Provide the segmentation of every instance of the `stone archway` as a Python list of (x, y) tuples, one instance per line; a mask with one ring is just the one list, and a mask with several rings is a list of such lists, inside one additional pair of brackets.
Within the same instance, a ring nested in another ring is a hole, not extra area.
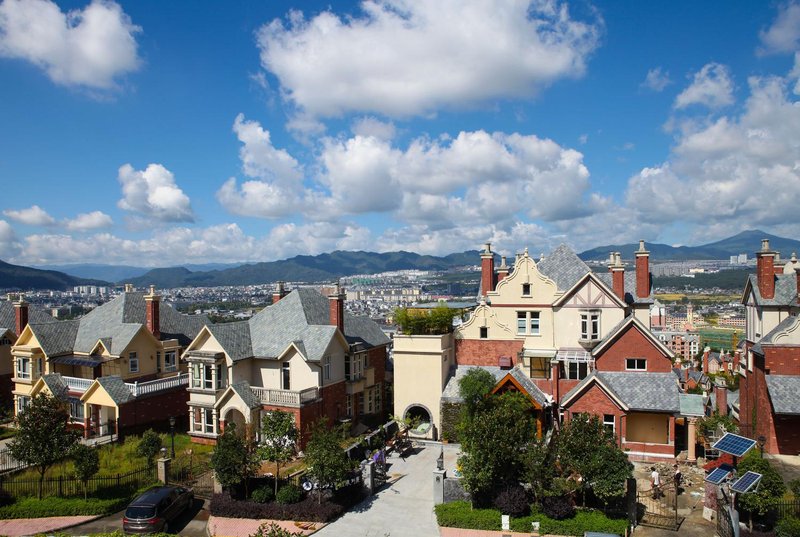
[(424, 405), (417, 403), (408, 406), (403, 414), (403, 418), (412, 421), (412, 428), (408, 431), (417, 436), (431, 436), (434, 440), (436, 435), (434, 431), (433, 416), (429, 409)]
[(247, 423), (245, 417), (239, 409), (231, 408), (225, 412), (224, 419), (226, 428), (235, 423), (235, 431), (240, 435), (244, 435), (247, 430)]

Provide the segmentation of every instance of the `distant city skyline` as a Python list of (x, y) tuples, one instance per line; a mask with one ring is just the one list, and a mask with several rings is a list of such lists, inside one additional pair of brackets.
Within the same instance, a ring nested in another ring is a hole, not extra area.
[(800, 196), (800, 2), (589, 2), (521, 1), (503, 3), (444, 0), (425, 2), (204, 2), (3, 0), (0, 5), (0, 176), (5, 191), (0, 206), (0, 259), (23, 265), (94, 263), (164, 266), (191, 263), (269, 261), (336, 250), (407, 251), (438, 255), (475, 249), (488, 240), (504, 255), (523, 249), (548, 251), (563, 241), (577, 250), (640, 239), (667, 244), (702, 244), (753, 228), (788, 237), (798, 237), (796, 202)]

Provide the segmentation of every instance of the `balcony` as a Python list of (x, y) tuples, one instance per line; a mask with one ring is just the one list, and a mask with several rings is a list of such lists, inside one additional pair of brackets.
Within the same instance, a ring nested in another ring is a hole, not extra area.
[[(188, 385), (189, 374), (183, 374), (170, 377), (163, 378), (145, 382), (124, 383), (134, 397), (160, 392)], [(95, 380), (93, 379), (64, 376), (62, 377), (70, 392), (85, 393)]]
[(272, 389), (257, 387), (251, 387), (252, 392), (261, 404), (270, 405), (292, 407), (300, 407), (305, 404), (313, 402), (319, 399), (319, 389), (314, 387), (299, 391)]

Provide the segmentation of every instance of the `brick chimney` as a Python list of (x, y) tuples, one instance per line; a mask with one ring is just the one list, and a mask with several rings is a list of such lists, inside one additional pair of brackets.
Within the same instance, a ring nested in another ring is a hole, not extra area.
[(509, 268), (506, 263), (506, 257), (502, 255), (501, 260), (501, 264), (497, 270), (497, 283), (499, 284), (503, 279), (507, 277), (509, 272)]
[(486, 242), (484, 251), (480, 253), (481, 259), (481, 281), (482, 295), (486, 296), (487, 292), (494, 291), (494, 255), (491, 249), (491, 243)]
[(15, 314), (15, 329), (17, 337), (19, 337), (24, 329), (28, 325), (29, 313), (28, 303), (24, 299), (24, 295), (19, 294), (17, 298), (13, 303)]
[(272, 303), (275, 304), (279, 302), (282, 298), (286, 296), (285, 285), (284, 281), (277, 281), (275, 289), (272, 296)]
[(709, 370), (709, 363), (710, 347), (706, 346), (703, 351), (703, 372), (707, 374), (708, 374)]
[(762, 239), (762, 243), (761, 250), (756, 254), (757, 260), (757, 276), (759, 291), (763, 299), (773, 299), (775, 292), (774, 266), (775, 252), (771, 251), (768, 239)]
[(647, 298), (650, 294), (650, 284), (649, 257), (649, 251), (645, 250), (644, 240), (639, 240), (639, 249), (635, 252), (636, 268), (636, 296), (639, 298)]
[(612, 252), (610, 255), (608, 268), (612, 275), (612, 287), (615, 294), (623, 301), (625, 301), (624, 269), (619, 252)]
[(717, 379), (714, 386), (716, 404), (719, 415), (724, 416), (728, 415), (727, 392), (727, 387), (723, 379)]
[(160, 302), (161, 296), (155, 293), (155, 285), (151, 285), (148, 294), (144, 296), (146, 307), (146, 328), (152, 333), (156, 339), (160, 339), (161, 335), (160, 330)]
[(330, 324), (336, 326), (344, 335), (344, 304), (346, 295), (341, 288), (339, 282), (337, 282), (333, 293), (328, 297), (329, 301)]

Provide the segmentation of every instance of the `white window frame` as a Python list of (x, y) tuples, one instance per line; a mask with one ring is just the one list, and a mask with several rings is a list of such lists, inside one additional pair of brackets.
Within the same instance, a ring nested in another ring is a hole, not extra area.
[(580, 315), (581, 329), (581, 340), (588, 341), (595, 341), (600, 339), (600, 311), (596, 310), (589, 310), (585, 311), (581, 311)]
[(345, 415), (348, 417), (352, 417), (353, 413), (352, 395), (346, 395), (345, 404)]
[(291, 365), (289, 361), (285, 362), (281, 362), (281, 370), (280, 368), (281, 376), (280, 375), (281, 388), (283, 390), (291, 390)]
[(70, 421), (78, 421), (82, 423), (85, 419), (83, 403), (76, 397), (69, 397), (70, 411)]
[(214, 416), (213, 409), (205, 408), (202, 413), (203, 423), (203, 432), (209, 434), (213, 434), (215, 429), (214, 424)]
[(17, 413), (20, 413), (30, 406), (31, 397), (27, 396), (17, 396)]
[(323, 379), (327, 381), (331, 379), (331, 356), (326, 354), (323, 358)]
[(216, 388), (217, 390), (226, 388), (226, 368), (223, 363), (219, 363), (215, 365), (216, 381)]
[(31, 366), (31, 358), (21, 356), (17, 358), (16, 374), (16, 378), (21, 379), (30, 380), (32, 375)]
[(647, 371), (647, 358), (626, 358), (626, 363), (625, 365), (626, 371)]
[(166, 372), (172, 372), (178, 370), (178, 362), (177, 351), (173, 350), (165, 351), (164, 354), (163, 370)]
[(134, 373), (138, 373), (140, 369), (139, 368), (139, 362), (137, 353), (134, 351), (129, 352), (129, 372)]
[[(588, 376), (591, 372), (591, 368), (589, 362), (585, 361), (578, 361), (571, 360), (563, 362), (563, 378), (567, 380), (582, 380)], [(581, 371), (583, 365), (585, 371)]]
[[(616, 428), (616, 416), (612, 414), (603, 414), (603, 423), (604, 427), (608, 428), (610, 427), (611, 432), (615, 434)], [(611, 418), (610, 422), (606, 419), (610, 417)]]
[(541, 311), (517, 311), (517, 335), (538, 336), (541, 334), (541, 326), (540, 322), (541, 316)]

